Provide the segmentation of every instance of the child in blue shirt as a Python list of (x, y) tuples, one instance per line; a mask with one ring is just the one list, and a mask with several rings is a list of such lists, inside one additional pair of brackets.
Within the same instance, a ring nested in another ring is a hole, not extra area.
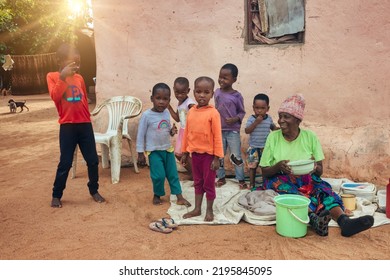
[(253, 108), (254, 114), (249, 117), (247, 121), (245, 129), (245, 133), (250, 135), (249, 138), (249, 147), (247, 151), (247, 161), (250, 173), (250, 188), (255, 187), (255, 182), (256, 170), (259, 164), (260, 159), (265, 145), (266, 140), (271, 130), (276, 130), (277, 128), (272, 119), (267, 113), (270, 107), (269, 104), (269, 98), (266, 94), (260, 93), (255, 96), (253, 102)]
[(145, 154), (148, 156), (150, 168), (150, 175), (152, 180), (154, 193), (153, 204), (158, 205), (162, 204), (161, 196), (165, 195), (164, 183), (166, 178), (169, 183), (171, 194), (177, 196), (176, 204), (188, 206), (192, 205), (183, 197), (178, 175), (174, 153), (174, 149), (170, 141), (170, 137), (176, 133), (175, 129), (171, 128), (170, 119), (170, 114), (167, 108), (169, 104), (171, 92), (169, 86), (163, 83), (158, 83), (153, 87), (151, 99), (153, 104), (153, 108), (147, 110), (143, 113), (139, 122), (136, 145), (136, 150), (138, 153), (138, 159), (137, 161), (140, 166), (145, 166), (146, 162)]

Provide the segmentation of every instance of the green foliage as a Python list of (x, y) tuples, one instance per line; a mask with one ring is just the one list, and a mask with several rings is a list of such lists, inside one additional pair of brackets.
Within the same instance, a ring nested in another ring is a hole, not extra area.
[(0, 58), (2, 54), (35, 54), (55, 51), (56, 47), (62, 42), (76, 42), (77, 38), (75, 34), (75, 31), (85, 27), (90, 18), (87, 12), (88, 6), (86, 0), (82, 0), (82, 9), (80, 13), (74, 14), (70, 8), (67, 0), (0, 0)]

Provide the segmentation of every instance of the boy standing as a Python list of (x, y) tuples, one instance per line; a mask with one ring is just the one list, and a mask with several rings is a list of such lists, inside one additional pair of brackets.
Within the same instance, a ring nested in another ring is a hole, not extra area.
[(51, 207), (58, 208), (62, 207), (61, 199), (65, 188), (69, 171), (72, 166), (73, 157), (76, 146), (78, 145), (87, 164), (89, 181), (88, 186), (90, 194), (95, 201), (99, 203), (106, 201), (98, 192), (98, 158), (92, 125), (91, 122), (87, 98), (87, 92), (83, 77), (77, 73), (80, 63), (80, 54), (76, 48), (68, 44), (64, 44), (59, 47), (56, 54), (60, 69), (58, 72), (51, 72), (47, 74), (47, 80), (49, 93), (56, 106), (59, 116), (60, 130), (59, 134), (60, 150), (60, 158), (53, 187)]
[(277, 128), (272, 119), (267, 113), (270, 107), (269, 104), (269, 97), (265, 94), (260, 93), (255, 96), (253, 102), (253, 108), (254, 114), (249, 117), (247, 121), (245, 129), (245, 133), (250, 135), (249, 138), (249, 147), (247, 151), (247, 159), (248, 165), (250, 172), (250, 188), (255, 187), (255, 182), (256, 170), (258, 166), (265, 144), (267, 138), (271, 130), (276, 130)]
[(219, 166), (220, 158), (223, 158), (223, 150), (221, 130), (221, 122), (219, 113), (213, 106), (209, 105), (209, 101), (213, 97), (214, 89), (214, 81), (208, 77), (200, 77), (195, 80), (194, 87), (194, 94), (197, 104), (190, 109), (187, 116), (187, 123), (183, 138), (182, 149), (183, 153), (182, 160), (182, 164), (185, 165), (190, 153), (192, 160), (192, 172), (194, 181), (195, 197), (195, 208), (183, 216), (184, 219), (201, 215), (201, 207), (204, 193), (206, 193), (207, 205), (206, 214), (204, 220), (209, 222), (214, 220), (213, 207), (213, 203), (216, 197), (215, 183), (216, 171)]
[[(240, 189), (244, 189), (248, 188), (245, 182), (243, 161), (241, 155), (241, 145), (240, 130), (242, 121), (245, 115), (245, 111), (243, 98), (240, 92), (232, 88), (233, 83), (235, 83), (238, 75), (238, 68), (233, 64), (227, 63), (220, 70), (218, 81), (220, 86), (220, 88), (216, 90), (214, 96), (216, 109), (219, 111), (221, 118), (222, 134), (223, 148), (225, 155), (228, 147), (231, 154), (230, 159), (234, 166), (236, 178), (238, 180)], [(221, 165), (217, 173), (218, 177), (218, 180), (215, 186), (220, 187), (225, 184), (226, 184), (225, 171), (222, 158)]]
[(170, 101), (171, 92), (169, 86), (164, 83), (159, 83), (153, 86), (151, 100), (153, 104), (153, 108), (147, 110), (143, 113), (139, 122), (136, 145), (136, 149), (138, 153), (138, 164), (144, 167), (146, 163), (145, 152), (149, 159), (150, 169), (150, 174), (153, 185), (153, 204), (158, 205), (162, 204), (161, 196), (165, 196), (164, 184), (167, 177), (172, 195), (177, 195), (177, 204), (189, 207), (191, 204), (183, 197), (178, 175), (177, 170), (175, 157), (173, 153), (174, 150), (170, 141), (170, 137), (174, 135), (176, 131), (171, 127), (170, 120), (170, 115), (167, 109)]

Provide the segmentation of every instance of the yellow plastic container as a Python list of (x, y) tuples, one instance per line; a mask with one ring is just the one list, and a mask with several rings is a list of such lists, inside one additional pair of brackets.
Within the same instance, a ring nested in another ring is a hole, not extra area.
[(356, 195), (352, 194), (341, 194), (341, 197), (344, 205), (346, 209), (351, 210), (349, 211), (354, 211), (356, 208)]

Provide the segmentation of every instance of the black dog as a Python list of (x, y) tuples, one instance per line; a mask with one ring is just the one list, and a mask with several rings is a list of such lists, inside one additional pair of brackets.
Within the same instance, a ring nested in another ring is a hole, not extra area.
[(29, 108), (25, 105), (26, 101), (15, 101), (12, 99), (11, 98), (8, 102), (10, 107), (10, 111), (12, 112), (16, 112), (16, 110), (19, 106), (21, 110), (18, 112), (22, 112), (25, 107), (29, 112)]

